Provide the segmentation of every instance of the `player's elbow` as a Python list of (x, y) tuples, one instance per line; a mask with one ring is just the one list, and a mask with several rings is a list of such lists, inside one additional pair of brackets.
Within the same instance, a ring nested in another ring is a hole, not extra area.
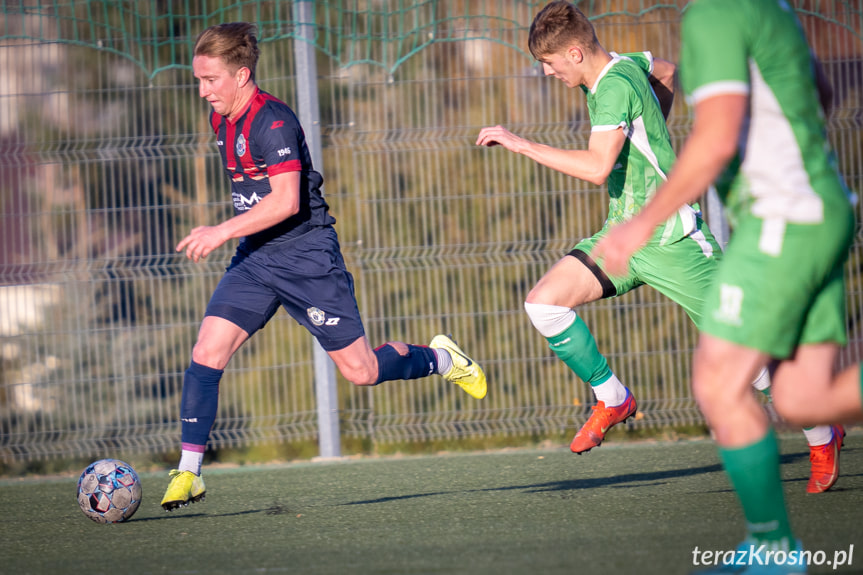
[(611, 170), (610, 168), (603, 168), (595, 171), (586, 175), (584, 179), (590, 183), (595, 185), (600, 186), (604, 185), (607, 181), (610, 174)]
[(298, 214), (300, 210), (299, 205), (291, 204), (287, 204), (282, 206), (280, 210), (277, 213), (277, 218), (279, 218), (279, 223), (288, 219)]

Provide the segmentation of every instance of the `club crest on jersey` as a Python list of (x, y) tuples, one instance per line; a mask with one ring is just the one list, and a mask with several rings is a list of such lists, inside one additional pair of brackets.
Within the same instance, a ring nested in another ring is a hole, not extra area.
[(310, 319), (314, 325), (319, 326), (323, 325), (325, 321), (326, 317), (324, 312), (318, 308), (314, 307), (307, 308), (307, 314)]
[(243, 135), (242, 134), (236, 139), (236, 144), (235, 148), (237, 156), (242, 157), (246, 152), (246, 141)]

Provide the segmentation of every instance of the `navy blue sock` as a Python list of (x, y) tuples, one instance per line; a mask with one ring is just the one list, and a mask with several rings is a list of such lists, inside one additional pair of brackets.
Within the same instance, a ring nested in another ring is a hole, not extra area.
[(219, 383), (224, 371), (211, 368), (192, 361), (184, 376), (180, 414), (181, 418), (182, 442), (186, 444), (205, 446), (217, 414)]
[(426, 346), (421, 346), (406, 344), (409, 350), (407, 355), (401, 355), (392, 345), (384, 344), (373, 351), (378, 359), (379, 372), (376, 384), (386, 381), (402, 379), (406, 380), (426, 377), (436, 372), (437, 368), (437, 358), (434, 350)]

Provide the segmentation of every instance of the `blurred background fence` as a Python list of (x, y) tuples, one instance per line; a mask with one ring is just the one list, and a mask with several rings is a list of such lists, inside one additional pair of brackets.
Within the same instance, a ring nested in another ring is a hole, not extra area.
[[(21, 0), (3, 3), (0, 38), (0, 461), (97, 455), (118, 451), (165, 453), (178, 449), (181, 381), (206, 303), (233, 251), (226, 246), (196, 265), (174, 252), (173, 246), (193, 226), (218, 222), (231, 214), (229, 189), (190, 67), (193, 39), (206, 25), (239, 20), (258, 22), (262, 53), (257, 75), (261, 87), (296, 107), (298, 79), (294, 67), (296, 1)], [(553, 357), (522, 311), (523, 298), (544, 271), (577, 241), (601, 227), (607, 201), (606, 189), (563, 176), (498, 148), (480, 149), (473, 144), (480, 128), (500, 123), (527, 137), (561, 147), (585, 147), (590, 128), (583, 95), (543, 76), (526, 51), (527, 27), (545, 1), (491, 0), (347, 0), (309, 3), (313, 14), (325, 193), (334, 215), (372, 345), (395, 339), (425, 344), (438, 332), (451, 333), (486, 369), (491, 389), (486, 400), (474, 401), (439, 377), (359, 389), (338, 378), (338, 414), (342, 437), (372, 446), (395, 442), (514, 435), (548, 436), (574, 430), (590, 414), (592, 392)], [(318, 436), (312, 340), (282, 311), (238, 353), (226, 371), (211, 446), (215, 448), (314, 439)], [(697, 334), (682, 311), (649, 288), (580, 309), (616, 371), (640, 399), (637, 426), (699, 425), (702, 420), (689, 391), (688, 372)], [(822, 60), (836, 91), (829, 129), (848, 185), (860, 195), (863, 170), (863, 57), (860, 1), (792, 0), (815, 52)], [(683, 1), (589, 0), (578, 4), (592, 18), (604, 47), (619, 52), (648, 50), (676, 61)], [(856, 242), (847, 267), (850, 344), (841, 362), (859, 359), (863, 245)], [(678, 97), (668, 124), (677, 147), (690, 126), (690, 112)]]

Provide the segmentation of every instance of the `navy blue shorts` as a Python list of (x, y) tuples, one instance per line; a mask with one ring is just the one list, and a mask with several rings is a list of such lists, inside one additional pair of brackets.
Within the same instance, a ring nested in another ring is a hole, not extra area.
[(305, 327), (320, 343), (325, 351), (334, 351), (343, 349), (365, 334), (355, 297), (353, 276), (346, 270), (335, 229), (329, 226), (311, 229), (308, 233), (276, 245), (266, 245), (248, 253), (241, 244), (213, 294), (204, 315), (220, 317), (239, 326), (251, 336), (265, 325), (281, 305), (297, 322)]

